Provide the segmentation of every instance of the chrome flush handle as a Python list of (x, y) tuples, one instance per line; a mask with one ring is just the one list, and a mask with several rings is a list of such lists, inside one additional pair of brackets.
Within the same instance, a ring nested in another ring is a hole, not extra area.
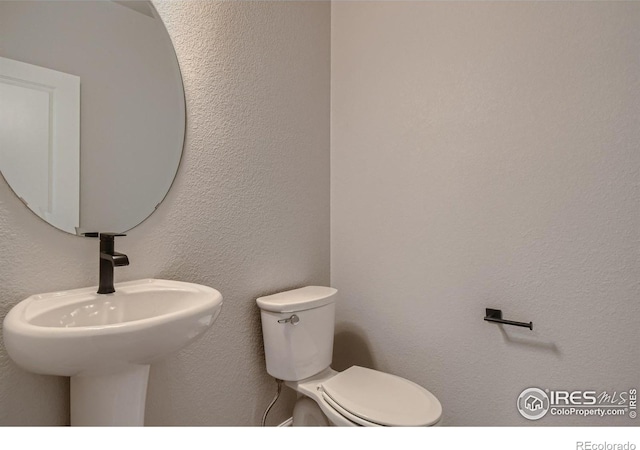
[(297, 325), (295, 324), (299, 323), (300, 319), (297, 315), (294, 314), (289, 317), (290, 318), (282, 319), (278, 320), (278, 323), (290, 323), (293, 325)]

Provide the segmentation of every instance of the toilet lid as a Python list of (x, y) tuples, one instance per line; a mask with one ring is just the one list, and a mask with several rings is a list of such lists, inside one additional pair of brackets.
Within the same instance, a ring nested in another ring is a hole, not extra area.
[(337, 406), (336, 410), (342, 409), (352, 415), (365, 421), (380, 425), (391, 426), (426, 426), (435, 424), (440, 418), (442, 411), (440, 403), (436, 397), (424, 388), (406, 379), (393, 375), (357, 366), (353, 366), (338, 374), (322, 384), (323, 394), (328, 402)]

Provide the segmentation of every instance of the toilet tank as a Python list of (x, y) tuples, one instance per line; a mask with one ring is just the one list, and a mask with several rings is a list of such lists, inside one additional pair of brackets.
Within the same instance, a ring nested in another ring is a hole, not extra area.
[(330, 366), (332, 358), (335, 317), (335, 302), (337, 290), (329, 287), (310, 286), (258, 298), (257, 303), (261, 310), (261, 317), (267, 372), (277, 379), (288, 381), (299, 381), (319, 373)]

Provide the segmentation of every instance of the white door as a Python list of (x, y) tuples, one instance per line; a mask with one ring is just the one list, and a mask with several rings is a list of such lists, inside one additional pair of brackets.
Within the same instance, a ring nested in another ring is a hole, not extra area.
[(57, 227), (74, 234), (79, 224), (79, 198), (80, 92), (80, 77), (5, 58), (0, 57), (0, 171), (15, 192), (31, 210)]

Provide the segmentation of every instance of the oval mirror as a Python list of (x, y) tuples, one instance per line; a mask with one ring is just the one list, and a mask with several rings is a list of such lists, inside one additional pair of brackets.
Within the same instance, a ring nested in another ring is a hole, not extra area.
[(5, 179), (19, 198), (36, 214), (55, 227), (73, 234), (91, 231), (125, 232), (146, 219), (165, 197), (174, 179), (181, 158), (185, 129), (185, 101), (181, 75), (173, 46), (162, 21), (152, 4), (147, 1), (19, 1), (0, 1), (0, 169)]

